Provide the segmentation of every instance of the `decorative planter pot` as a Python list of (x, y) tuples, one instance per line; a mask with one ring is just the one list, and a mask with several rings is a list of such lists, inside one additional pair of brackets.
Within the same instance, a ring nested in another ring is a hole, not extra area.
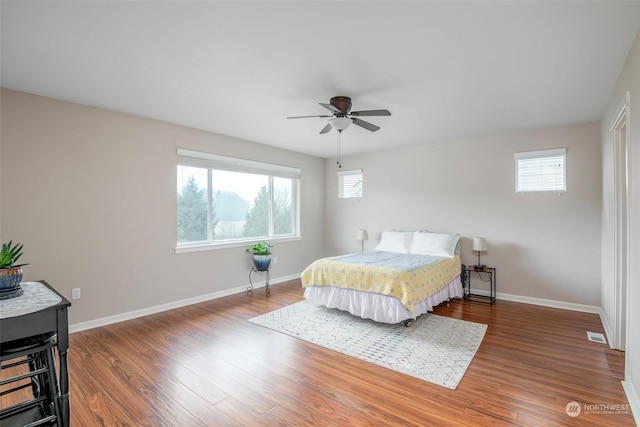
[(23, 275), (23, 270), (20, 266), (16, 268), (6, 269), (0, 269), (0, 291), (7, 291), (12, 290), (18, 287), (22, 281)]
[(0, 300), (16, 297), (21, 295), (25, 292), (20, 286), (23, 276), (23, 270), (20, 266), (16, 268), (6, 269), (0, 269)]
[(267, 271), (269, 268), (271, 260), (271, 255), (255, 255), (254, 253), (253, 257), (254, 265), (257, 271)]

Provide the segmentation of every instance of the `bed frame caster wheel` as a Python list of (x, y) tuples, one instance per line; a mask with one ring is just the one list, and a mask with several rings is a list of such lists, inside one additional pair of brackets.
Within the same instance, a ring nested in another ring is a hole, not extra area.
[(411, 326), (411, 325), (414, 321), (414, 319), (408, 319), (404, 321), (404, 326), (407, 327)]

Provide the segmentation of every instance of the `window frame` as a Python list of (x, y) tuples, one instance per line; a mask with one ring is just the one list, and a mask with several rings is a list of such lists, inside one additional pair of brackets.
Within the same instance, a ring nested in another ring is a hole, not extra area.
[[(245, 246), (256, 241), (264, 240), (282, 242), (300, 240), (300, 193), (301, 169), (293, 167), (260, 162), (244, 159), (178, 148), (177, 153), (177, 166), (183, 166), (207, 169), (207, 186), (206, 190), (208, 201), (208, 228), (206, 241), (178, 242), (177, 234), (175, 239), (175, 249), (177, 253)], [(209, 240), (211, 233), (210, 227), (212, 211), (213, 190), (212, 179), (212, 170), (217, 170), (260, 175), (268, 177), (269, 207), (269, 219), (268, 236), (250, 237), (235, 239), (226, 239), (221, 241)], [(274, 178), (286, 178), (292, 180), (292, 234), (274, 236), (274, 223), (273, 182)], [(175, 225), (177, 233), (178, 222), (176, 205), (176, 218)], [(178, 191), (176, 191), (176, 204), (177, 200)]]
[[(518, 194), (551, 192), (556, 193), (565, 193), (567, 190), (567, 165), (566, 148), (558, 148), (554, 149), (549, 149), (514, 153), (515, 179), (515, 192)], [(538, 160), (538, 164), (533, 166), (539, 167), (539, 174), (543, 174), (547, 173), (554, 176), (556, 183), (555, 187), (542, 183), (530, 182), (528, 187), (526, 182), (521, 181), (527, 177), (521, 174), (521, 161), (528, 161), (532, 163)], [(546, 159), (562, 158), (562, 169), (560, 173), (554, 172), (551, 165), (544, 165)]]

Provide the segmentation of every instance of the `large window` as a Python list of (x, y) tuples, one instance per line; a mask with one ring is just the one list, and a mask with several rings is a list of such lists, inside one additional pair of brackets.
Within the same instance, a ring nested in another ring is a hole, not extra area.
[(178, 149), (177, 180), (177, 246), (193, 246), (292, 237), (299, 236), (298, 193), (300, 170), (295, 168), (256, 162)]
[(515, 153), (515, 170), (516, 192), (523, 193), (530, 192), (551, 191), (562, 192), (566, 191), (566, 148), (537, 151)]

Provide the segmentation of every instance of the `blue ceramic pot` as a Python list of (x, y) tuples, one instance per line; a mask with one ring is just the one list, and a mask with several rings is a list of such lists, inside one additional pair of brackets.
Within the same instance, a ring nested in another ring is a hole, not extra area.
[(269, 255), (253, 255), (254, 265), (257, 271), (267, 271), (269, 268), (271, 260), (271, 256)]
[(17, 288), (20, 284), (22, 280), (23, 276), (23, 270), (20, 266), (16, 268), (6, 269), (0, 269), (0, 291), (8, 291)]

